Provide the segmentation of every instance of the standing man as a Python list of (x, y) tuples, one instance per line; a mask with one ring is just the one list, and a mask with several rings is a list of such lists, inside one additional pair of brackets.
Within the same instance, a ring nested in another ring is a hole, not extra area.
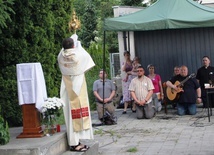
[(185, 65), (181, 66), (181, 70), (180, 75), (175, 76), (170, 79), (172, 80), (167, 81), (166, 84), (167, 86), (172, 88), (173, 89), (177, 92), (179, 92), (179, 98), (177, 102), (177, 105), (178, 115), (186, 115), (184, 114), (195, 115), (196, 113), (196, 100), (199, 104), (201, 101), (201, 90), (196, 78), (191, 78), (186, 81), (183, 85), (182, 88), (178, 87), (175, 85), (173, 84), (177, 81), (182, 82), (180, 81), (184, 81), (189, 75), (188, 74), (188, 69)]
[[(206, 92), (204, 84), (207, 83), (209, 83), (209, 80), (211, 80), (210, 77), (210, 75), (214, 75), (214, 67), (210, 66), (210, 60), (208, 56), (204, 56), (202, 60), (203, 66), (197, 70), (197, 74), (196, 78), (199, 82), (201, 89), (202, 92), (201, 93), (202, 96), (201, 96), (203, 104), (204, 109), (206, 106), (207, 108), (207, 103)], [(212, 98), (213, 100), (213, 95)], [(211, 101), (210, 103), (212, 103)]]
[[(103, 118), (105, 113), (102, 113), (106, 111), (113, 117), (114, 117), (115, 109), (115, 107), (112, 100), (115, 95), (115, 86), (111, 80), (107, 79), (107, 73), (105, 71), (101, 70), (100, 69), (99, 75), (99, 79), (94, 82), (93, 85), (93, 92), (96, 98), (96, 105), (99, 119), (103, 124)], [(103, 83), (104, 85), (104, 93), (103, 90)], [(104, 79), (104, 84), (103, 82)]]
[(69, 146), (71, 151), (77, 151), (82, 152), (87, 151), (89, 147), (85, 145), (80, 143), (79, 139), (93, 139), (93, 134), (91, 118), (90, 111), (89, 102), (85, 77), (85, 72), (92, 68), (95, 64), (89, 54), (82, 48), (81, 43), (77, 39), (76, 33), (69, 38), (64, 39), (62, 43), (63, 48), (60, 52), (58, 56), (58, 61), (60, 70), (62, 75), (62, 79), (60, 93), (61, 99), (65, 102), (65, 106), (63, 108), (65, 121), (67, 132), (67, 138)]
[(148, 119), (152, 118), (155, 114), (155, 108), (153, 105), (152, 100), (152, 96), (154, 87), (152, 82), (151, 79), (150, 79), (144, 75), (145, 73), (144, 68), (141, 66), (139, 66), (137, 70), (138, 76), (134, 78), (131, 82), (130, 87), (129, 85), (129, 90), (134, 101), (136, 105), (136, 109), (137, 117), (138, 119), (142, 119), (144, 118)]

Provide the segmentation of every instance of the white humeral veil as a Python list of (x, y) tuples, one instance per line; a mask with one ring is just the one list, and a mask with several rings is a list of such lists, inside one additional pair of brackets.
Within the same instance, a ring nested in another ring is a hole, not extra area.
[(60, 92), (61, 99), (64, 100), (65, 104), (64, 108), (63, 108), (66, 126), (67, 132), (68, 144), (71, 146), (77, 145), (79, 143), (79, 139), (93, 139), (93, 134), (89, 104), (86, 81), (84, 73), (90, 69), (95, 65), (91, 57), (84, 49), (81, 45), (80, 41), (76, 40), (79, 38), (75, 33), (71, 37), (74, 41), (74, 48), (65, 50), (63, 49), (59, 52), (58, 59), (59, 67), (62, 74), (62, 78)]

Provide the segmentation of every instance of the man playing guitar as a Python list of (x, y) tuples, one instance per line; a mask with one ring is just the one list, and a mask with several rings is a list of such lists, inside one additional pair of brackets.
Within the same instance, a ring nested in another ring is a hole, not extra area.
[[(199, 103), (201, 102), (201, 90), (199, 84), (196, 79), (189, 75), (188, 74), (188, 69), (185, 65), (181, 66), (180, 75), (175, 75), (177, 76), (172, 77), (172, 79), (166, 82), (166, 85), (172, 89), (170, 90), (174, 93), (178, 92), (177, 93), (178, 97), (176, 98), (177, 100), (177, 105), (178, 115), (186, 115), (184, 114), (195, 115), (196, 113), (196, 102)], [(183, 84), (181, 86), (179, 83), (179, 82)], [(183, 82), (184, 81), (186, 82)]]

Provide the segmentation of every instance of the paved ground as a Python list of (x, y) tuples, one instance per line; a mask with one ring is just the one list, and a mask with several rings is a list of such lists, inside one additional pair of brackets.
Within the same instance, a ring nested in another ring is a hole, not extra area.
[[(132, 113), (130, 109), (126, 112), (128, 113), (123, 115), (122, 114), (123, 109), (117, 109), (116, 114), (118, 118), (118, 121), (116, 125), (106, 126), (100, 126), (94, 127), (94, 133), (95, 141), (99, 141), (99, 151), (98, 155), (214, 155), (214, 116), (211, 116), (211, 122), (208, 121), (207, 113), (207, 109), (203, 109), (200, 104), (197, 110), (197, 114), (193, 116), (185, 115), (187, 116), (178, 116), (175, 109), (168, 108), (168, 114), (166, 115), (163, 110), (157, 114), (154, 118), (150, 119), (144, 119), (138, 120), (136, 117), (136, 113)], [(45, 145), (42, 144), (50, 145), (54, 143), (62, 137), (66, 133), (64, 128), (66, 127), (62, 126), (62, 131), (50, 137), (44, 137), (41, 139), (37, 138), (27, 139), (16, 139), (17, 135), (21, 134), (22, 128), (14, 128), (10, 129), (11, 134), (11, 138), (10, 142), (6, 145), (0, 146), (0, 150), (15, 149), (18, 151), (26, 150), (27, 147), (30, 150), (38, 146), (41, 150)], [(97, 113), (92, 111), (92, 119), (93, 123), (100, 123), (97, 118)], [(93, 155), (97, 155), (97, 153), (93, 153)], [(72, 154), (70, 151), (68, 154)]]
[[(209, 123), (207, 115), (207, 110), (200, 107), (198, 107), (196, 115), (192, 116), (187, 115), (185, 116), (178, 116), (175, 109), (168, 108), (168, 114), (166, 115), (163, 110), (156, 115), (153, 119), (144, 119), (138, 120), (136, 117), (136, 113), (132, 113), (130, 109), (125, 115), (122, 115), (122, 109), (117, 109), (116, 112), (118, 119), (117, 125), (106, 126), (102, 126), (94, 127), (95, 138), (99, 143), (99, 154), (102, 155), (214, 155), (214, 116), (211, 116), (211, 120)], [(97, 117), (97, 113), (93, 111), (92, 115), (93, 123), (98, 123)]]

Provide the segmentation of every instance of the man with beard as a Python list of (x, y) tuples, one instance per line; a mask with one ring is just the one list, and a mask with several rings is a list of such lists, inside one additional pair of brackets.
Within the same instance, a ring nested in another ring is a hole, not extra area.
[(134, 101), (136, 105), (136, 111), (137, 117), (138, 119), (142, 119), (144, 118), (148, 119), (152, 118), (155, 114), (155, 108), (153, 105), (152, 100), (152, 96), (154, 87), (152, 82), (151, 79), (150, 79), (144, 75), (145, 73), (144, 68), (141, 66), (139, 66), (137, 70), (137, 77), (134, 78), (131, 82), (129, 88), (129, 90)]

